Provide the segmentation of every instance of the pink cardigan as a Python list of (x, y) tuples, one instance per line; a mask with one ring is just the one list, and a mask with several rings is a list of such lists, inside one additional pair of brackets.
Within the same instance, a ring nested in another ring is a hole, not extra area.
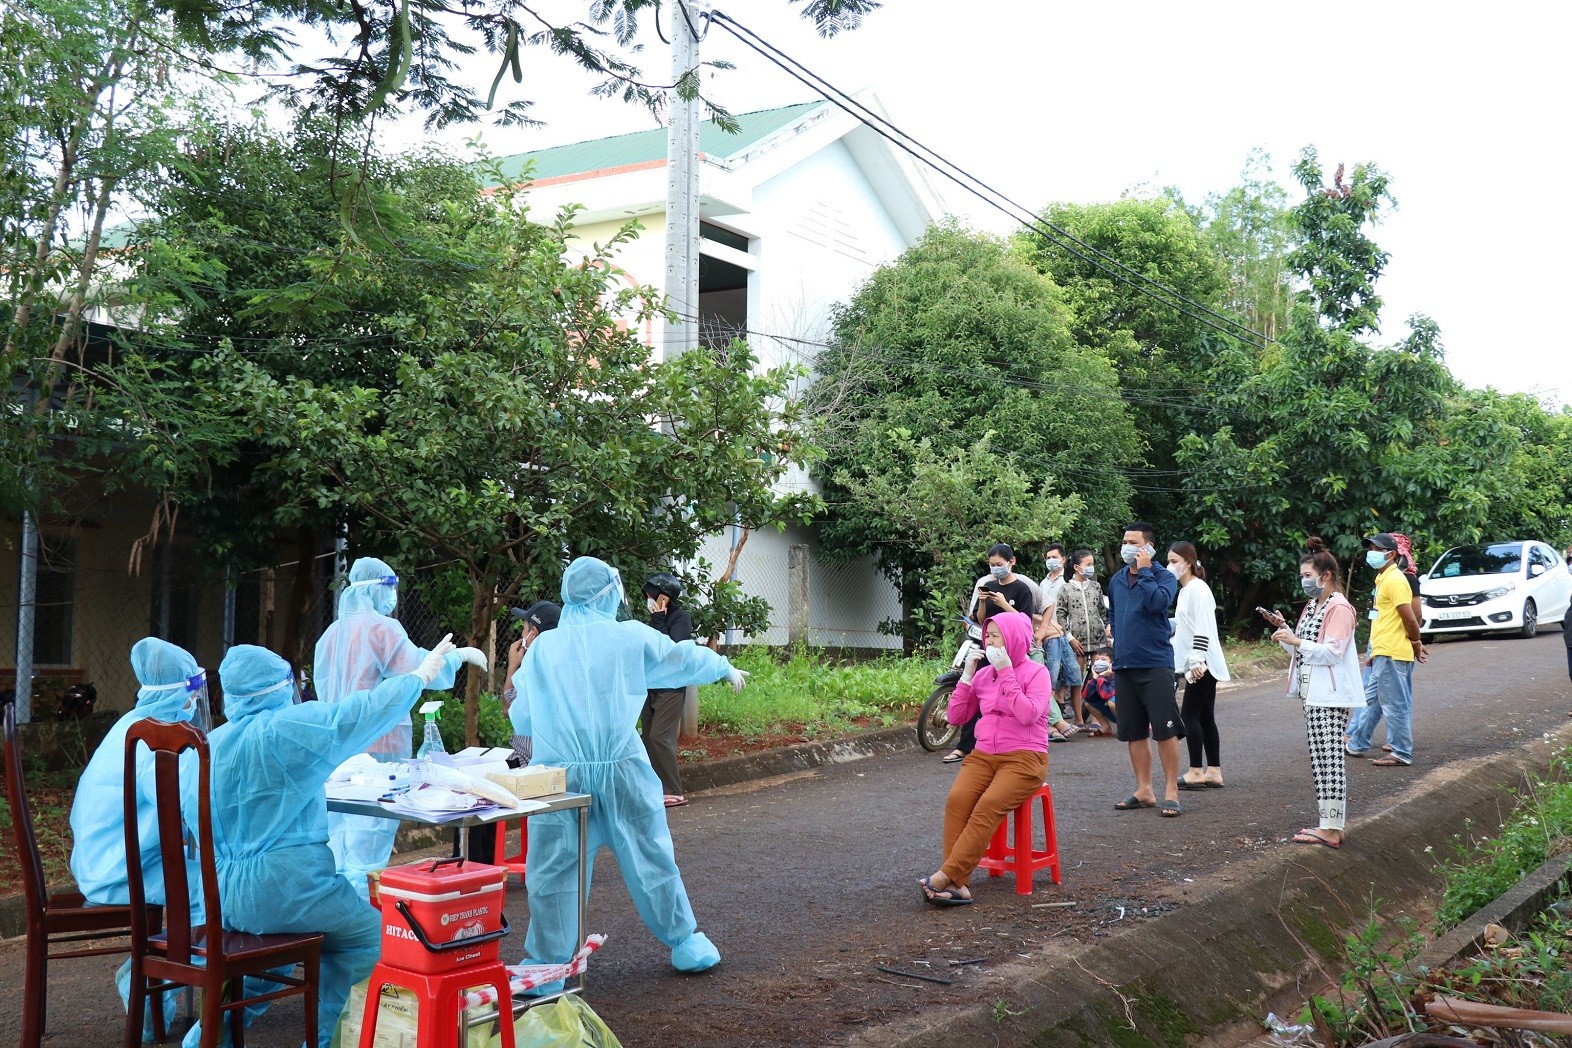
[(1011, 612), (995, 615), (989, 621), (999, 626), (1012, 665), (997, 671), (987, 662), (976, 673), (971, 683), (957, 683), (948, 706), (947, 719), (951, 724), (965, 724), (981, 709), (982, 715), (976, 727), (977, 747), (987, 753), (996, 755), (1025, 750), (1046, 752), (1048, 747), (1048, 721), (1052, 691), (1051, 677), (1047, 669), (1029, 660), (1028, 653), (1033, 631), (1030, 617), (1023, 613)]

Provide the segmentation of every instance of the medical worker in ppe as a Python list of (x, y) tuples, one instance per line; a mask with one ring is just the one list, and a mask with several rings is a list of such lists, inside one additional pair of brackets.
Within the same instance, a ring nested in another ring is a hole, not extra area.
[[(567, 790), (593, 795), (588, 824), (586, 885), (599, 847), (610, 846), (642, 920), (671, 951), (674, 968), (693, 973), (719, 963), (719, 951), (698, 929), (673, 852), (661, 787), (636, 730), (648, 691), (729, 679), (739, 691), (747, 678), (723, 657), (690, 641), (677, 643), (641, 622), (616, 620), (625, 599), (620, 574), (601, 560), (581, 556), (568, 566), (561, 585), (562, 609), (557, 628), (541, 634), (529, 648), (513, 682), (528, 702), (515, 702), (509, 711), (516, 733), (533, 737), (533, 763), (566, 768)], [(535, 963), (565, 963), (577, 949), (577, 814), (563, 811), (529, 818), (529, 923), (524, 950)], [(540, 987), (535, 993), (553, 993), (561, 983)]]
[[(391, 617), (397, 606), (398, 578), (386, 562), (370, 557), (356, 559), (350, 568), (347, 585), (340, 593), (336, 621), (326, 630), (316, 645), (312, 672), (317, 699), (333, 705), (392, 676), (411, 673), (429, 653), (411, 642), (403, 626)], [(330, 841), (338, 872), (347, 878), (363, 900), (368, 898), (367, 873), (388, 866), (399, 824), (394, 820), (330, 813), (329, 818)], [(408, 711), (387, 733), (371, 742), (366, 752), (380, 761), (408, 761), (412, 755), (412, 726)], [(452, 689), (457, 668), (464, 662), (486, 670), (488, 661), (479, 649), (470, 647), (455, 649), (446, 657), (441, 671), (427, 686), (430, 690)]]
[[(138, 641), (131, 649), (130, 661), (139, 685), (136, 705), (112, 726), (85, 768), (77, 788), (69, 820), (74, 840), (69, 867), (87, 902), (98, 905), (127, 905), (130, 901), (126, 861), (123, 799), (125, 736), (133, 723), (148, 718), (174, 722), (193, 722), (205, 731), (210, 727), (205, 675), (194, 657), (176, 645), (151, 637)], [(137, 757), (138, 796), (137, 800), (138, 828), (146, 901), (161, 905), (167, 903), (159, 843), (152, 753), (141, 747)], [(193, 856), (186, 864), (193, 922), (201, 922), (203, 913), (199, 867)], [(191, 787), (189, 826), (195, 826), (196, 754), (190, 751), (181, 762), (182, 785)], [(130, 958), (115, 973), (123, 1004), (129, 999)], [(175, 1018), (177, 994), (163, 996), (166, 1025)], [(151, 1002), (144, 1020), (144, 1040), (152, 1040)]]
[[(245, 644), (232, 647), (218, 668), (229, 720), (210, 736), (212, 825), (223, 922), (227, 929), (254, 934), (323, 932), (319, 981), (318, 1048), (328, 1048), (351, 986), (368, 977), (380, 955), (380, 918), (336, 871), (328, 837), (325, 783), (337, 766), (398, 725), (422, 690), (444, 671), (453, 646), (447, 637), (410, 672), (390, 677), (373, 688), (342, 697), (338, 703), (300, 702), (290, 664), (269, 650)], [(199, 1023), (187, 1032), (183, 1048), (198, 1048), (201, 1034)], [(248, 978), (246, 992), (265, 992), (278, 987)], [(247, 1025), (266, 1007), (246, 1008)], [(228, 1023), (221, 1041), (227, 1043)]]

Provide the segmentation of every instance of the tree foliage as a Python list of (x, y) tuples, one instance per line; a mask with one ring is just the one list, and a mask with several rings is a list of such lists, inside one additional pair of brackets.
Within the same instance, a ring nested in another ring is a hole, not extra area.
[[(1006, 243), (951, 226), (937, 227), (891, 265), (880, 268), (835, 314), (834, 345), (819, 356), (809, 402), (820, 421), (825, 460), (817, 473), (830, 506), (823, 523), (823, 548), (833, 556), (875, 555), (913, 608), (926, 602), (933, 563), (928, 545), (901, 537), (908, 506), (865, 497), (864, 489), (890, 480), (897, 490), (913, 481), (923, 463), (943, 462), (989, 438), (993, 456), (1028, 478), (1032, 495), (1079, 490), (1078, 533), (1101, 536), (1118, 526), (1129, 511), (1128, 487), (1111, 464), (1130, 460), (1136, 445), (1135, 429), (1118, 395), (1113, 368), (1099, 351), (1075, 345), (1060, 289), (1012, 255)], [(995, 541), (1040, 542), (1049, 537), (1035, 529), (1015, 533), (1015, 506), (1002, 506), (963, 522), (959, 540), (974, 556)], [(1099, 484), (1080, 483), (1081, 476), (1099, 476)], [(1073, 469), (1076, 482), (1061, 479)]]

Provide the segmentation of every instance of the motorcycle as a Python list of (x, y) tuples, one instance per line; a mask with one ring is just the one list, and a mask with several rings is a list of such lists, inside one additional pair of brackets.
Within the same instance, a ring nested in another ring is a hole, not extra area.
[(932, 752), (952, 747), (962, 727), (949, 723), (946, 716), (950, 698), (968, 660), (983, 649), (982, 627), (970, 618), (962, 616), (960, 620), (966, 625), (966, 634), (953, 660), (951, 669), (937, 676), (934, 681), (937, 686), (923, 704), (918, 718), (917, 732), (920, 745), (926, 750)]

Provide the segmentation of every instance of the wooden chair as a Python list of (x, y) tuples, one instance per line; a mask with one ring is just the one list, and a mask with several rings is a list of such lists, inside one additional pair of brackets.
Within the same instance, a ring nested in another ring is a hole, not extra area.
[[(152, 994), (155, 1031), (162, 1040), (161, 993), (181, 985), (203, 988), (201, 1048), (217, 1046), (224, 1017), (228, 1014), (234, 1048), (243, 1048), (243, 1008), (248, 1005), (295, 995), (304, 996), (306, 1044), (317, 1043), (319, 957), (322, 934), (256, 935), (224, 930), (213, 846), (209, 753), (205, 735), (193, 725), (147, 719), (133, 724), (126, 736), (125, 764), (126, 854), (141, 854), (136, 809), (136, 752), (141, 743), (153, 752), (157, 822), (166, 891), (166, 931), (159, 933), (134, 916), (145, 897), (139, 863), (129, 867), (133, 906), (131, 984), (125, 1041), (126, 1048), (140, 1048), (144, 1002)], [(197, 844), (205, 910), (205, 925), (192, 927), (182, 817), (179, 759), (189, 749), (198, 754)], [(249, 976), (281, 985), (280, 989), (246, 998), (242, 978)], [(270, 970), (304, 964), (303, 978), (275, 974)]]
[[(20, 759), (13, 704), (8, 702), (4, 709), (4, 747), (7, 792), (18, 859), (21, 866), (27, 925), (25, 978), (21, 1006), (21, 1048), (37, 1048), (46, 1029), (47, 963), (51, 960), (125, 953), (125, 943), (52, 952), (52, 946), (109, 939), (123, 939), (131, 933), (132, 915), (131, 906), (90, 906), (79, 892), (49, 895), (35, 838)], [(143, 923), (157, 930), (162, 925), (162, 907), (152, 906), (142, 909)]]

